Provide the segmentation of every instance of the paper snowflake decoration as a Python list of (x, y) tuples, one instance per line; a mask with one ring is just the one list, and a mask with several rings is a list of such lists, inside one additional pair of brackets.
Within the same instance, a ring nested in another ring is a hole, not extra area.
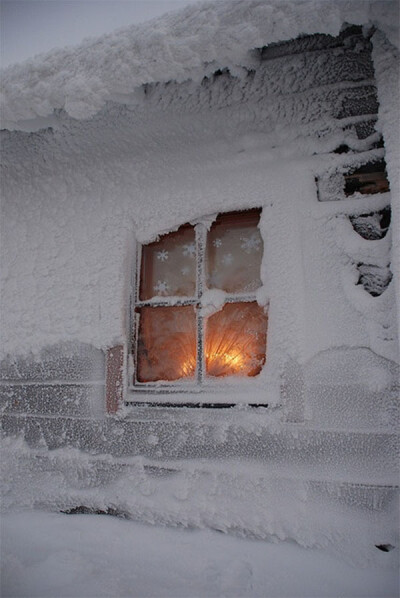
[(261, 243), (261, 239), (255, 234), (248, 238), (246, 237), (241, 237), (241, 248), (247, 253), (251, 253), (255, 251), (259, 251)]
[(167, 282), (158, 280), (157, 283), (153, 288), (157, 295), (166, 295), (168, 290), (169, 290), (169, 286)]
[(162, 250), (157, 252), (157, 259), (163, 262), (167, 260), (168, 260), (169, 256), (169, 252), (165, 250)]
[(181, 273), (183, 276), (187, 276), (190, 272), (190, 268), (187, 266), (186, 266), (181, 269)]
[(219, 288), (222, 282), (222, 278), (220, 273), (215, 270), (211, 272), (211, 273), (207, 280), (207, 286), (210, 288), (215, 288), (215, 287)]
[(227, 253), (229, 254), (225, 254), (222, 258), (222, 263), (225, 265), (229, 265), (233, 263), (233, 257), (231, 253)]
[(222, 240), (219, 238), (217, 238), (213, 240), (213, 246), (217, 248), (221, 246), (222, 244)]
[(196, 249), (195, 244), (193, 243), (189, 244), (187, 244), (183, 245), (183, 255), (189, 257), (193, 258), (195, 257)]

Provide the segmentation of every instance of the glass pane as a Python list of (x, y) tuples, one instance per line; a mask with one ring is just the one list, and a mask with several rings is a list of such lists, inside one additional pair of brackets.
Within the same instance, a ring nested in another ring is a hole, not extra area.
[(226, 303), (223, 309), (209, 317), (206, 324), (205, 352), (206, 356), (206, 371), (208, 375), (217, 377), (230, 375), (251, 376), (256, 376), (261, 370), (266, 358), (266, 337), (268, 316), (264, 313), (264, 309), (255, 302)]
[(196, 363), (196, 321), (195, 310), (193, 306), (180, 306), (178, 307), (145, 307), (140, 310), (140, 319), (138, 339), (137, 362), (137, 378), (139, 382), (147, 382), (161, 380), (174, 380), (193, 377), (195, 373)]
[(140, 300), (146, 300), (154, 296), (194, 296), (195, 292), (196, 270), (196, 256), (195, 233), (194, 228), (190, 226), (183, 226), (178, 231), (162, 236), (159, 241), (142, 246), (141, 280), (140, 285)]
[(257, 227), (260, 216), (260, 209), (243, 212), (234, 212), (226, 214), (220, 214), (212, 226), (207, 239), (207, 286), (211, 289), (216, 288), (221, 289), (229, 293), (246, 292), (252, 292), (261, 286), (260, 269), (263, 250), (263, 244), (259, 229)]

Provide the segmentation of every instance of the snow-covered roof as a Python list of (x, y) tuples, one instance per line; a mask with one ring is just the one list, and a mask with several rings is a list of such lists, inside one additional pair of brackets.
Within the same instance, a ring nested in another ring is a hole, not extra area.
[(2, 118), (4, 128), (24, 128), (23, 121), (49, 117), (58, 109), (64, 109), (72, 118), (85, 119), (97, 113), (108, 100), (134, 101), (135, 91), (145, 83), (170, 81), (199, 80), (219, 68), (229, 68), (233, 73), (238, 67), (251, 66), (256, 59), (250, 50), (276, 42), (295, 38), (303, 34), (323, 33), (337, 35), (345, 22), (360, 25), (374, 25), (385, 32), (391, 43), (398, 44), (398, 2), (389, 0), (300, 0), (296, 1), (258, 0), (218, 0), (211, 2), (202, 2), (139, 25), (132, 25), (101, 37), (87, 40), (77, 47), (54, 50), (16, 65), (9, 66), (2, 71)]

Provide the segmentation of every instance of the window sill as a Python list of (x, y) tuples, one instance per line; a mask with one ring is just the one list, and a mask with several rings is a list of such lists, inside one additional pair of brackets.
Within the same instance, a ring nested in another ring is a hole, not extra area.
[(142, 389), (143, 388), (133, 388), (129, 389), (125, 402), (126, 405), (157, 407), (169, 407), (174, 408), (178, 407), (197, 408), (229, 408), (237, 406), (268, 407), (268, 402), (265, 389), (250, 387), (246, 385), (239, 387), (236, 384), (234, 389), (227, 386), (219, 388), (215, 388), (205, 386), (201, 387), (180, 389), (175, 387), (158, 387)]

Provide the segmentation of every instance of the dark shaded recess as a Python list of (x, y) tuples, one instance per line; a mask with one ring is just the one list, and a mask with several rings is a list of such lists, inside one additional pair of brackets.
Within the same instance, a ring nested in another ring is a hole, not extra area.
[(337, 147), (334, 151), (334, 153), (339, 154), (348, 153), (350, 150), (349, 146), (346, 144), (341, 144), (341, 145)]
[(384, 552), (389, 552), (395, 548), (393, 545), (389, 544), (378, 544), (380, 545), (375, 545), (375, 547)]
[(63, 510), (60, 512), (68, 515), (87, 514), (108, 515), (113, 516), (124, 519), (128, 519), (130, 515), (113, 507), (109, 507), (105, 510), (98, 509), (91, 507), (89, 507), (82, 505), (66, 510)]
[(212, 75), (204, 76), (201, 82), (201, 86), (206, 86), (212, 83), (216, 80), (220, 78), (228, 80), (229, 79), (233, 79), (233, 77), (230, 72), (229, 68), (225, 68), (221, 69), (217, 69), (214, 73), (210, 74)]
[(350, 196), (357, 192), (364, 194), (370, 194), (383, 193), (389, 191), (389, 182), (387, 177), (386, 164), (384, 160), (374, 162), (370, 162), (344, 175), (345, 181), (344, 191), (346, 196)]
[[(376, 120), (372, 119), (367, 121), (355, 123), (345, 128), (345, 130), (349, 128), (354, 128), (356, 132), (358, 139), (365, 139), (375, 133), (375, 128)], [(383, 138), (382, 140), (382, 146), (383, 144)]]
[(230, 72), (228, 68), (223, 68), (225, 69), (217, 69), (213, 74), (214, 79), (225, 74), (230, 74)]
[(314, 179), (316, 187), (317, 196), (317, 200), (320, 201), (324, 201), (321, 198), (319, 187), (319, 179), (320, 178), (316, 177)]
[(379, 296), (384, 292), (391, 282), (393, 274), (388, 266), (384, 267), (371, 264), (363, 264), (361, 263), (357, 265), (360, 275), (357, 284), (361, 284), (364, 288), (371, 296), (375, 297)]
[(366, 240), (377, 240), (385, 237), (389, 228), (391, 219), (391, 210), (389, 205), (382, 210), (356, 216), (350, 216), (350, 220), (355, 231)]
[[(338, 146), (333, 152), (333, 153), (340, 154), (347, 153), (350, 151), (350, 147), (347, 144), (343, 143)], [(383, 148), (384, 146), (383, 138), (381, 136), (378, 141), (369, 144), (369, 149), (376, 149)]]

